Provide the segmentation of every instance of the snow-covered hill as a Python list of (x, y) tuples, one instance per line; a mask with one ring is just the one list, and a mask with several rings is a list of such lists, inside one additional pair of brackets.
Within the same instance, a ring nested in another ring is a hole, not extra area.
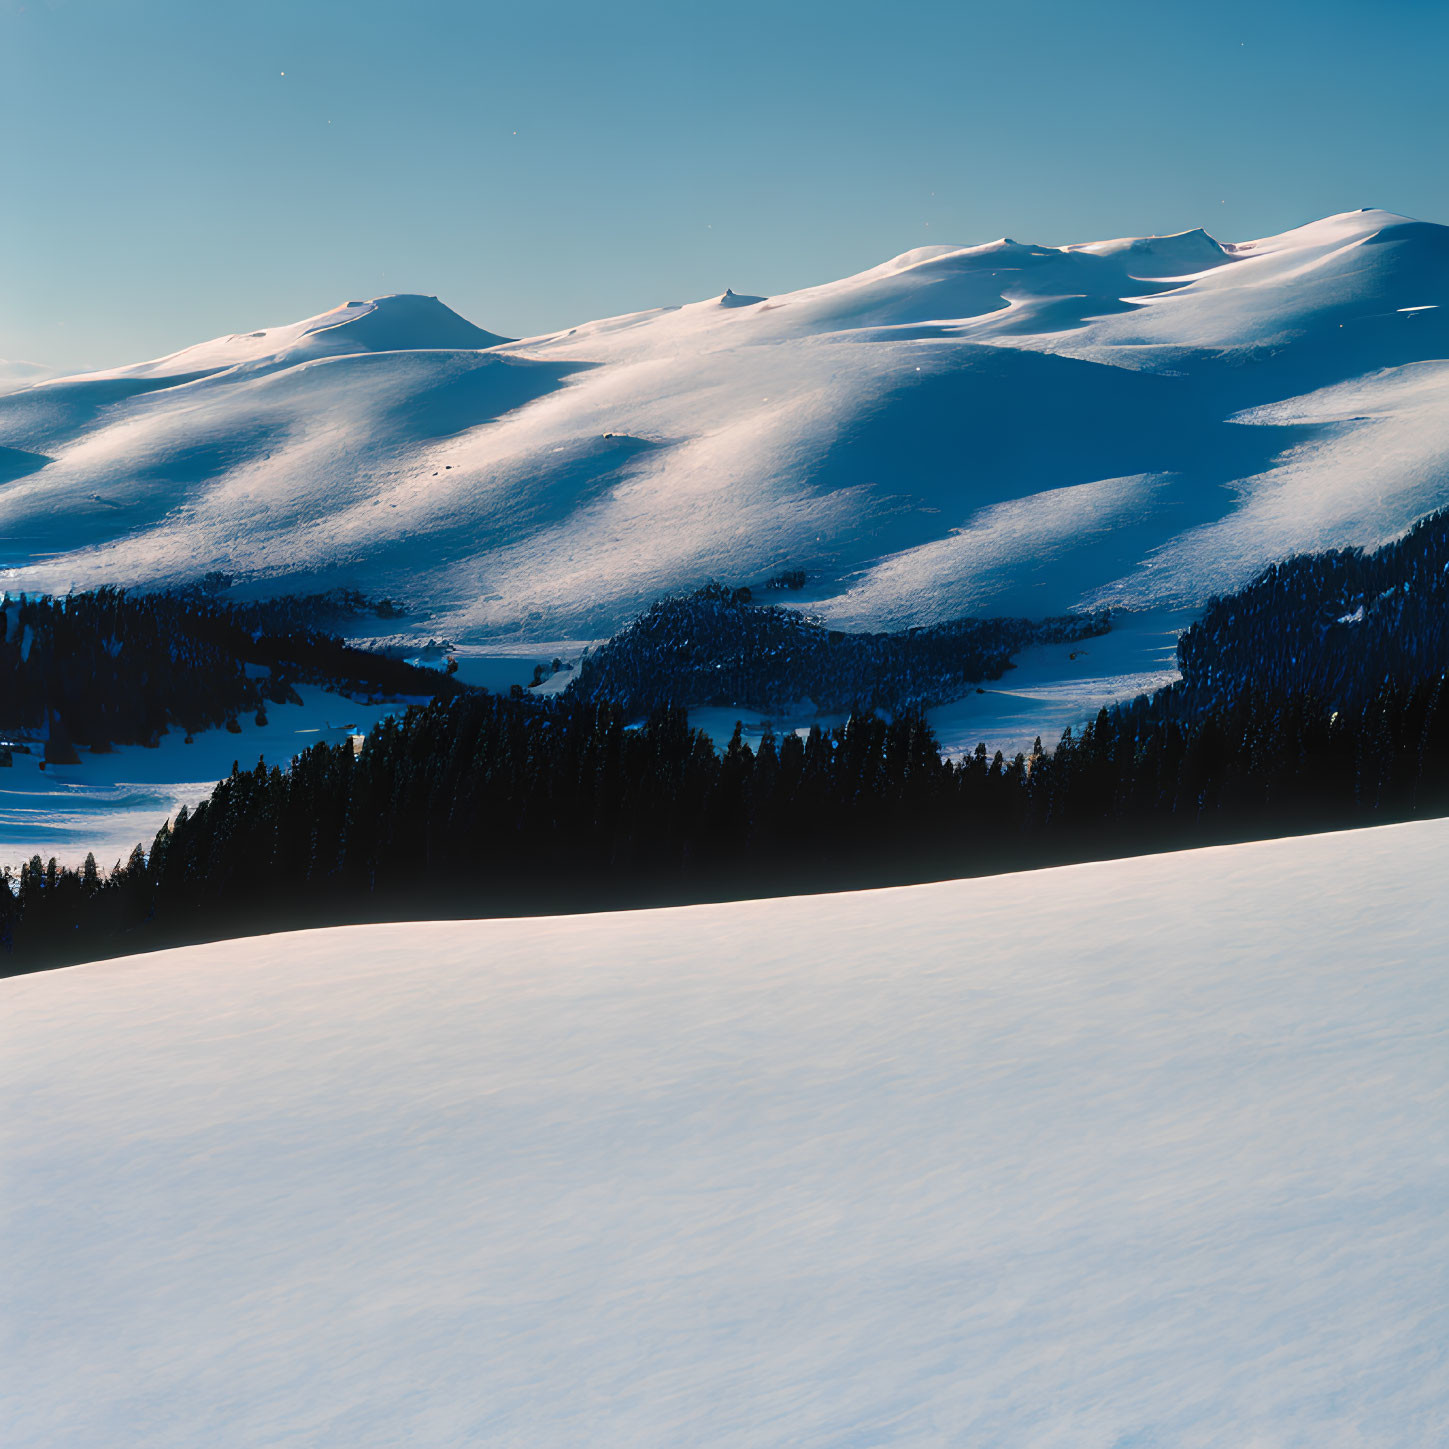
[(190, 949), (0, 982), (4, 1324), (0, 1436), (10, 1449), (148, 1446), (779, 1445), (1207, 1446), (1412, 1449), (1443, 1442), (1449, 1395), (1442, 1329), (1449, 1282), (1449, 997), (1443, 989), (1449, 823), (1434, 822), (910, 889), (584, 918), (342, 929)]
[(770, 299), (736, 295), (591, 323), (554, 335), (505, 344), (427, 297), (389, 297), (346, 305), (298, 324), (218, 340), (141, 366), (44, 383), (0, 398), (0, 585), (31, 588), (182, 579), (217, 568), (275, 589), (344, 583), (409, 599), (461, 641), (513, 636), (590, 638), (611, 632), (660, 593), (706, 581), (756, 582), (784, 568), (808, 571), (806, 601), (843, 626), (900, 626), (976, 612), (1053, 613), (1086, 605), (1189, 608), (1290, 550), (1383, 541), (1449, 496), (1449, 228), (1368, 210), (1338, 215), (1274, 238), (1223, 246), (1203, 232), (1052, 248), (1003, 240), (982, 246), (921, 248), (846, 280)]

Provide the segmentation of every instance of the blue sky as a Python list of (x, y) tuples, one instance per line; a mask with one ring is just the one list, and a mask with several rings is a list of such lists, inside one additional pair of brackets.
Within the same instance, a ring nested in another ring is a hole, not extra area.
[(0, 178), (8, 216), (0, 232), (0, 356), (78, 368), (135, 360), (229, 331), (291, 321), (348, 299), (404, 290), (435, 294), (484, 327), (515, 335), (723, 291), (777, 292), (847, 274), (919, 244), (1012, 237), (1050, 243), (1205, 226), (1227, 241), (1263, 235), (1333, 211), (1373, 205), (1449, 222), (1449, 87), (1449, 6), (1434, 0), (1097, 3), (1032, 0), (884, 5), (861, 3), (455, 3), (451, 0), (246, 0), (0, 0)]

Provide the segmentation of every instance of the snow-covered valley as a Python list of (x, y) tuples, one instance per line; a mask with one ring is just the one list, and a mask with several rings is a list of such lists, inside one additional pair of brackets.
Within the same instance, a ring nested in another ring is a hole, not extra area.
[(1418, 1449), (1444, 1438), (1449, 999), (1443, 988), (1449, 826), (1438, 821), (908, 889), (605, 916), (340, 929), (193, 948), (3, 981), (5, 1341), (0, 1436), (10, 1446), (379, 1445), (976, 1444), (1002, 1446), (1233, 1445)]

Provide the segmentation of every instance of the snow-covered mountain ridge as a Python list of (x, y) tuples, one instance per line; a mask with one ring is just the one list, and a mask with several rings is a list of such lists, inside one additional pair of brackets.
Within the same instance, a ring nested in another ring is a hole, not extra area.
[(1201, 231), (1049, 248), (1012, 241), (917, 249), (851, 278), (773, 298), (736, 295), (600, 321), (513, 343), (471, 325), (433, 298), (399, 296), (349, 304), (299, 323), (221, 338), (149, 363), (24, 387), (0, 401), (0, 585), (45, 589), (180, 581), (220, 568), (270, 592), (344, 584), (402, 597), (459, 640), (609, 634), (659, 595), (716, 578), (739, 584), (802, 568), (811, 580), (801, 599), (840, 627), (896, 627), (979, 613), (1041, 615), (1088, 607), (1192, 607), (1292, 550), (1382, 542), (1449, 498), (1449, 228), (1370, 210), (1337, 215), (1276, 237), (1225, 246)]

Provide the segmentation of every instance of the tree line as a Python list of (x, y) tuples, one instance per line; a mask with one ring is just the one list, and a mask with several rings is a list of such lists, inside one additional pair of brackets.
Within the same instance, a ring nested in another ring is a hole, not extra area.
[(184, 811), (112, 871), (31, 860), (0, 899), (0, 945), (9, 971), (254, 931), (383, 919), (460, 917), (630, 907), (946, 878), (1449, 813), (1449, 664), (1442, 655), (1446, 517), (1438, 515), (1386, 550), (1305, 557), (1273, 567), (1238, 594), (1215, 601), (1180, 643), (1182, 682), (1107, 710), (1047, 751), (944, 760), (921, 710), (853, 714), (845, 726), (767, 736), (752, 750), (737, 733), (718, 751), (678, 703), (658, 705), (642, 721), (633, 703), (573, 691), (547, 699), (455, 692), (379, 724), (362, 746), (318, 744), (286, 768), (235, 769), (194, 812)]
[(268, 929), (386, 919), (464, 917), (632, 907), (946, 878), (1444, 813), (1449, 809), (1449, 678), (1387, 687), (1355, 710), (1328, 712), (1313, 697), (1244, 691), (1226, 709), (1180, 718), (1151, 701), (1108, 711), (1049, 753), (944, 760), (922, 715), (856, 716), (841, 728), (766, 738), (753, 750), (737, 736), (720, 752), (679, 707), (661, 709), (637, 727), (614, 704), (467, 696), (416, 708), (375, 728), (360, 751), (319, 743), (287, 768), (236, 769), (193, 813), (185, 811), (114, 871), (58, 869), (35, 858), (21, 871), (15, 896), (0, 892), (0, 927), (10, 971)]

